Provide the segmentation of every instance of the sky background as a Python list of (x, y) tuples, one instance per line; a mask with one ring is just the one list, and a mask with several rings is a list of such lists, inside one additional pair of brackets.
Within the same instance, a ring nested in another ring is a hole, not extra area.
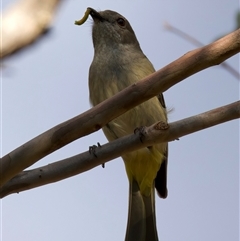
[[(74, 21), (82, 17), (87, 7), (103, 10), (109, 9), (119, 12), (129, 20), (144, 52), (154, 65), (156, 69), (160, 69), (189, 51), (195, 49), (193, 45), (164, 29), (163, 25), (166, 21), (193, 36), (203, 43), (207, 44), (235, 29), (235, 15), (239, 7), (239, 0), (218, 0), (128, 1), (79, 1), (62, 1), (58, 10), (49, 35), (33, 46), (4, 62), (5, 67), (2, 74), (1, 87), (1, 155), (4, 155), (48, 129), (85, 111), (90, 108), (88, 93), (88, 70), (93, 57), (93, 49), (91, 37), (91, 18), (82, 26), (74, 26)], [(168, 189), (170, 194), (165, 201), (156, 197), (156, 209), (158, 233), (161, 241), (200, 241), (204, 240), (235, 241), (239, 240), (239, 119), (189, 135), (169, 144)], [(5, 197), (1, 202), (1, 221), (0, 240), (5, 241), (21, 240), (26, 241), (78, 240), (119, 241), (124, 240), (127, 220), (128, 202), (128, 182), (122, 160), (119, 158), (106, 164), (105, 170), (100, 166), (82, 174), (59, 182)], [(167, 107), (174, 110), (169, 114), (169, 122), (195, 115), (239, 100), (239, 82), (221, 67), (216, 66), (195, 75), (174, 86), (164, 94)], [(101, 130), (72, 143), (41, 160), (30, 168), (38, 167), (85, 151), (96, 142), (103, 144), (107, 142)], [(234, 69), (239, 69), (239, 54), (227, 61)], [(12, 1), (3, 1), (3, 9)]]

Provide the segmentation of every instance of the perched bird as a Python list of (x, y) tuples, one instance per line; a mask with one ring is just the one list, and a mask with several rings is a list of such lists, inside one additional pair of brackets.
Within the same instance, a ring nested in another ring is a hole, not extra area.
[[(155, 71), (153, 65), (143, 53), (133, 30), (127, 19), (118, 13), (110, 10), (98, 12), (90, 7), (89, 12), (93, 20), (92, 36), (94, 49), (94, 57), (89, 72), (89, 84), (90, 100), (93, 106), (94, 106), (116, 94), (120, 91), (149, 75)], [(133, 152), (124, 154), (122, 157), (124, 161), (127, 174), (129, 181), (129, 208), (127, 228), (125, 241), (154, 241), (158, 240), (156, 224), (154, 187), (155, 186), (160, 197), (167, 198), (167, 192), (166, 182), (167, 174), (167, 143), (161, 143), (153, 146), (146, 147)], [(158, 97), (154, 97), (130, 110), (113, 120), (103, 127), (104, 133), (109, 141), (131, 134), (137, 127), (144, 126), (149, 126), (158, 121), (162, 121), (167, 122), (167, 117), (165, 105), (161, 92)]]

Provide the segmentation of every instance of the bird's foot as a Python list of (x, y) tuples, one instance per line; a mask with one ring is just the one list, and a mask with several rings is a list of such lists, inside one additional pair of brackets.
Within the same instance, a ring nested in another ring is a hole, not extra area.
[[(90, 146), (89, 149), (89, 153), (95, 155), (93, 156), (97, 158), (96, 151), (97, 148), (101, 147), (100, 143), (98, 142), (97, 141), (97, 145)], [(102, 167), (105, 168), (105, 163), (102, 163)]]
[(140, 138), (140, 140), (143, 144), (143, 140), (145, 136), (144, 134), (145, 132), (145, 128), (147, 127), (143, 126), (140, 126), (142, 127), (138, 127), (134, 130), (134, 134), (138, 134)]
[(97, 158), (96, 151), (97, 148), (102, 146), (99, 144), (101, 143), (97, 142), (97, 146), (95, 145), (89, 147), (89, 153), (92, 154)]

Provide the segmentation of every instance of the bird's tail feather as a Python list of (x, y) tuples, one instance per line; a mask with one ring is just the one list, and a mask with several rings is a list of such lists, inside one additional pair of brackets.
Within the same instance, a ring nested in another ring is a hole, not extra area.
[(145, 196), (141, 194), (137, 183), (134, 179), (130, 184), (129, 191), (129, 203), (128, 220), (125, 241), (158, 241), (157, 229), (156, 228), (155, 206), (155, 202), (154, 187), (152, 189), (150, 196)]

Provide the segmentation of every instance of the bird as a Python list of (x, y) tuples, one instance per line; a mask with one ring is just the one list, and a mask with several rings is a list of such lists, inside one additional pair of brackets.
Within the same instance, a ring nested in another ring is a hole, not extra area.
[[(89, 13), (93, 20), (92, 33), (92, 38), (94, 50), (94, 54), (92, 62), (89, 69), (89, 96), (91, 104), (95, 106), (145, 77), (155, 72), (153, 65), (144, 54), (141, 48), (134, 31), (129, 22), (124, 16), (112, 10), (98, 11), (88, 7)], [(133, 152), (126, 153), (122, 155), (129, 183), (129, 197), (128, 218), (125, 239), (125, 241), (157, 241), (158, 237), (155, 208), (155, 187), (160, 198), (166, 198), (168, 194), (167, 183), (168, 143), (158, 143), (151, 146), (145, 147)], [(126, 112), (108, 123), (102, 129), (109, 142), (133, 133), (136, 128), (145, 126), (149, 126), (158, 121), (167, 122), (167, 114), (166, 107), (162, 93), (158, 95)]]

